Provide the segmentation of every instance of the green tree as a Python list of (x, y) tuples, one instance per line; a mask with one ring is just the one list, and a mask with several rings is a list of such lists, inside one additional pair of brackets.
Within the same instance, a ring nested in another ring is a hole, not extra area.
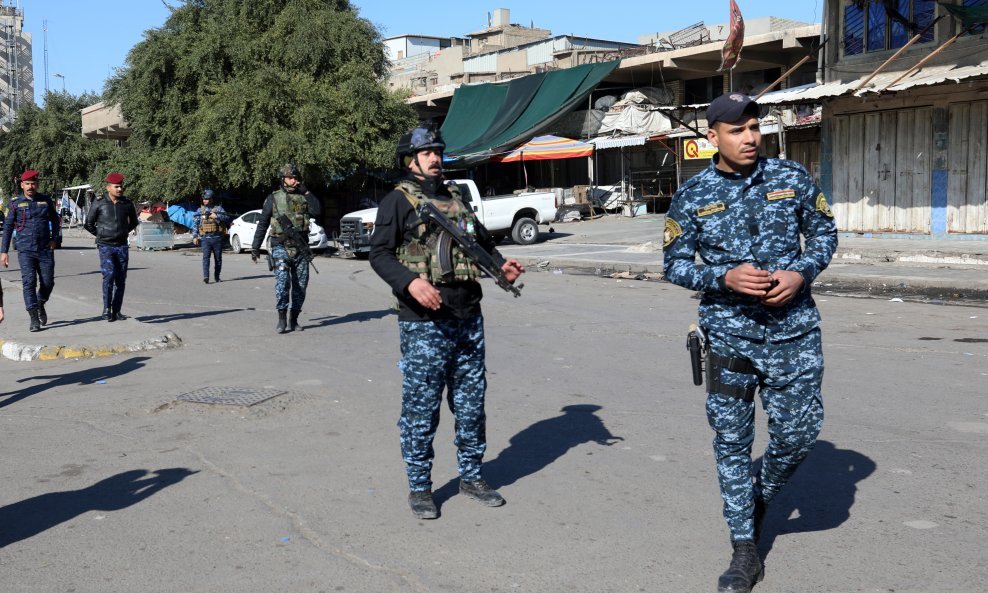
[(299, 166), (310, 185), (320, 185), (362, 169), (389, 167), (398, 135), (415, 122), (414, 111), (382, 83), (388, 65), (379, 31), (344, 0), (186, 0), (159, 29), (150, 30), (129, 53), (125, 67), (107, 82), (108, 102), (119, 104), (133, 132), (121, 166), (135, 175), (130, 190), (149, 197), (156, 195), (172, 201), (190, 195), (205, 185), (260, 191), (271, 186), (279, 166), (290, 160)]
[(85, 139), (80, 132), (80, 110), (99, 101), (99, 96), (91, 93), (76, 96), (63, 92), (48, 92), (42, 108), (30, 102), (22, 106), (8, 132), (0, 134), (0, 171), (4, 180), (2, 187), (6, 195), (20, 191), (15, 178), (27, 168), (41, 171), (41, 192), (52, 192), (62, 187), (97, 182), (102, 178), (102, 170), (119, 150), (114, 143)]

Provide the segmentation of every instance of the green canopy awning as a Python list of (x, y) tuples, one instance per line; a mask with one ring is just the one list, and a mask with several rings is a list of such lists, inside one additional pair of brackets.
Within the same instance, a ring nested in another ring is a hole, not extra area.
[(988, 22), (988, 5), (972, 6), (964, 6), (948, 4), (941, 1), (941, 6), (951, 13), (951, 15), (961, 22), (965, 28), (972, 28), (984, 23)]
[(447, 117), (441, 129), (446, 145), (446, 157), (452, 166), (469, 166), (481, 163), (500, 153), (507, 152), (551, 126), (554, 122), (580, 104), (599, 83), (617, 67), (618, 60), (599, 64), (589, 64), (566, 69), (529, 75), (506, 82), (461, 86), (455, 91)]

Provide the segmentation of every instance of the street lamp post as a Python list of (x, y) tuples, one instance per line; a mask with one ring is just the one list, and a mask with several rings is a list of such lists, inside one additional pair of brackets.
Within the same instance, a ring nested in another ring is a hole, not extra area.
[(62, 90), (63, 94), (66, 90), (65, 83), (65, 78), (64, 74), (60, 73), (54, 73), (53, 76), (62, 80)]

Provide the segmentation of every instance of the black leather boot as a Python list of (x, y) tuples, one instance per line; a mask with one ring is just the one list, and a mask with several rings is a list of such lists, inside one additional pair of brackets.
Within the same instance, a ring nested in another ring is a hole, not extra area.
[(468, 482), (461, 480), (459, 484), (459, 492), (464, 495), (477, 501), (486, 506), (495, 507), (505, 504), (505, 500), (497, 491), (492, 488), (483, 480)]
[(408, 502), (414, 517), (418, 519), (436, 519), (438, 516), (438, 510), (435, 505), (431, 491), (413, 491), (409, 493)]
[(41, 324), (37, 307), (28, 311), (30, 318), (30, 324), (29, 331), (36, 332), (41, 330)]
[(107, 321), (113, 321), (111, 313), (112, 313), (110, 308), (104, 308), (102, 315), (103, 319)]
[(755, 542), (750, 540), (732, 541), (733, 553), (729, 568), (719, 577), (718, 586), (718, 593), (750, 593), (754, 585), (763, 579), (764, 571)]
[(290, 322), (288, 331), (293, 331), (297, 330), (300, 331), (304, 331), (298, 322), (298, 319), (300, 314), (300, 310), (291, 309), (289, 318)]
[(276, 328), (276, 332), (279, 334), (287, 333), (286, 332), (287, 311), (283, 310), (278, 310), (278, 322)]
[(48, 318), (46, 310), (44, 304), (46, 303), (43, 301), (39, 301), (38, 310), (39, 317), (40, 323), (43, 326), (48, 324)]

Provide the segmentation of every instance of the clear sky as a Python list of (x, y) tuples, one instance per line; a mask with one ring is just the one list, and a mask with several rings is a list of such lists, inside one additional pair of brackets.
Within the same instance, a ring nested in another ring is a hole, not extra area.
[[(411, 34), (438, 36), (461, 36), (487, 27), (487, 13), (497, 8), (510, 9), (510, 22), (552, 30), (552, 34), (569, 34), (610, 40), (634, 42), (642, 35), (679, 29), (700, 21), (710, 24), (726, 23), (728, 19), (729, 0), (653, 0), (649, 2), (607, 2), (584, 0), (540, 0), (536, 1), (492, 0), (487, 4), (473, 0), (353, 0), (361, 15), (377, 25), (384, 37)], [(77, 95), (87, 91), (101, 92), (105, 81), (115, 69), (124, 65), (128, 51), (142, 39), (144, 30), (161, 26), (170, 15), (168, 5), (179, 6), (179, 0), (1, 0), (3, 5), (19, 5), (25, 13), (25, 30), (32, 33), (36, 100), (41, 101), (45, 90), (44, 25), (47, 20), (48, 87), (55, 91), (64, 90)], [(821, 22), (824, 0), (736, 0), (745, 19), (774, 16), (813, 23)]]

